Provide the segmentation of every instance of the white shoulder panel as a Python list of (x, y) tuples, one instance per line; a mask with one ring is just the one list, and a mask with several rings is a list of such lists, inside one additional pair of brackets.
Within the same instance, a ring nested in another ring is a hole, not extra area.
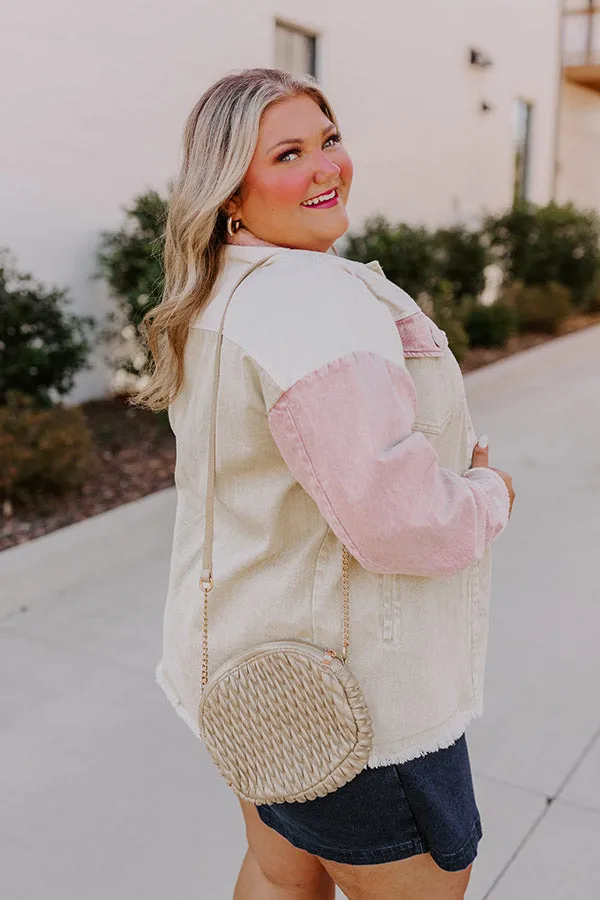
[(350, 268), (377, 293), (380, 299), (388, 308), (396, 320), (408, 317), (420, 311), (420, 307), (409, 294), (393, 282), (387, 279), (379, 263), (375, 261), (365, 264), (349, 260), (344, 260), (345, 265)]
[[(299, 251), (278, 252), (268, 264), (249, 275), (236, 292), (226, 316), (224, 334), (251, 355), (284, 391), (301, 378), (331, 361), (355, 352), (370, 352), (388, 359), (401, 366), (405, 366), (401, 340), (387, 304), (378, 300), (356, 275), (349, 271), (345, 261), (330, 255)], [(212, 300), (194, 327), (217, 331), (225, 304), (236, 280), (249, 265), (247, 261), (229, 259)], [(268, 255), (268, 248), (261, 248), (264, 256)]]

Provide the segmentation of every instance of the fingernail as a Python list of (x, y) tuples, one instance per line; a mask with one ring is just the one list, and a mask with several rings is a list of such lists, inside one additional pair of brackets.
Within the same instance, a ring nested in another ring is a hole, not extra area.
[(482, 434), (479, 439), (478, 442), (478, 446), (482, 449), (486, 449), (488, 448), (489, 440), (487, 434)]

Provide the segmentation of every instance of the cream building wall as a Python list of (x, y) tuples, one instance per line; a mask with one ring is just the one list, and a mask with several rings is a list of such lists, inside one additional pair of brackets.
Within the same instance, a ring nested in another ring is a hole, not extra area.
[[(552, 194), (558, 74), (559, 0), (428, 0), (427, 4), (406, 0), (251, 0), (232, 0), (218, 4), (204, 0), (52, 0), (9, 0), (3, 11), (4, 50), (0, 58), (0, 79), (4, 87), (4, 133), (0, 146), (0, 245), (12, 248), (20, 266), (44, 281), (69, 286), (80, 311), (100, 316), (108, 307), (104, 285), (93, 278), (99, 231), (120, 226), (123, 205), (150, 186), (163, 191), (177, 167), (181, 129), (186, 115), (204, 89), (223, 72), (244, 67), (274, 65), (274, 21), (276, 16), (318, 34), (318, 77), (335, 106), (356, 170), (350, 214), (356, 228), (370, 213), (430, 225), (473, 220), (484, 210), (499, 210), (511, 204), (513, 184), (516, 98), (535, 103), (532, 139), (530, 199), (544, 204)], [(592, 166), (600, 103), (584, 96), (563, 106), (569, 131), (561, 149)], [(98, 355), (94, 371), (80, 376), (72, 399), (80, 400), (104, 392), (107, 383)], [(585, 194), (585, 175), (581, 166), (570, 182), (566, 172), (561, 191), (579, 198)], [(494, 63), (485, 70), (468, 65), (469, 47), (483, 51)], [(492, 108), (482, 113), (482, 100)]]
[[(558, 201), (571, 200), (579, 206), (600, 209), (600, 94), (580, 85), (563, 82), (560, 102), (560, 131), (558, 149), (558, 171), (556, 197)], [(563, 51), (565, 64), (580, 64), (586, 60), (582, 58), (588, 50), (593, 58), (600, 67), (600, 5), (593, 18), (591, 30), (588, 17), (581, 15), (566, 15), (563, 33)], [(565, 12), (580, 11), (590, 5), (584, 0), (563, 0)]]
[(583, 208), (594, 208), (600, 210), (600, 94), (574, 84), (564, 84), (561, 108), (561, 126), (558, 159), (559, 160), (556, 198), (559, 202), (571, 201)]

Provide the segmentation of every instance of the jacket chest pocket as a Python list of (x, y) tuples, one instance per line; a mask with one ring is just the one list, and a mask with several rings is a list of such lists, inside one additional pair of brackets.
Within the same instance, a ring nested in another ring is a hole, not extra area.
[(421, 310), (408, 317), (395, 322), (402, 341), (407, 368), (415, 384), (418, 402), (417, 416), (412, 429), (435, 434), (440, 434), (459, 409), (463, 408), (466, 401), (462, 374), (455, 358), (449, 348), (446, 334), (431, 320)]

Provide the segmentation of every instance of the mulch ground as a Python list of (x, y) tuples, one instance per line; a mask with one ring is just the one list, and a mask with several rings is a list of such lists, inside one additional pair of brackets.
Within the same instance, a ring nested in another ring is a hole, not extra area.
[(84, 484), (81, 490), (61, 497), (43, 498), (33, 506), (15, 507), (12, 516), (2, 518), (0, 528), (0, 551), (43, 535), (159, 490), (174, 485), (175, 440), (165, 415), (156, 415), (150, 411), (132, 407), (121, 398), (87, 402), (81, 405), (93, 436), (96, 456), (95, 471)]
[[(87, 402), (81, 406), (93, 435), (97, 460), (94, 473), (79, 492), (60, 497), (42, 499), (34, 506), (15, 508), (12, 516), (0, 518), (0, 551), (19, 544), (168, 487), (174, 485), (175, 441), (165, 416), (130, 406), (121, 398)], [(553, 339), (547, 335), (531, 334), (512, 338), (507, 347), (499, 349), (472, 349), (460, 365), (463, 371), (468, 372)], [(560, 336), (600, 322), (600, 312), (591, 315), (571, 317), (562, 327)]]

